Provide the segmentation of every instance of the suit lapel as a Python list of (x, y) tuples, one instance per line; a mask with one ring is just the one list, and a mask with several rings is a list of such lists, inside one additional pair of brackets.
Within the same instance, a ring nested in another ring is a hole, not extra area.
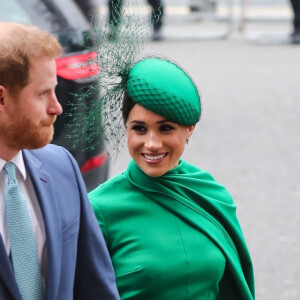
[(7, 290), (11, 293), (13, 299), (19, 299), (21, 300), (21, 296), (15, 279), (11, 262), (6, 252), (6, 251), (1, 234), (0, 237), (0, 286), (2, 281), (3, 282), (3, 286), (5, 286)]
[(56, 299), (59, 287), (62, 250), (61, 231), (61, 227), (58, 209), (56, 199), (53, 192), (54, 188), (52, 178), (43, 167), (43, 165), (37, 158), (33, 156), (31, 151), (23, 151), (25, 166), (28, 171), (35, 189), (36, 194), (41, 208), (46, 234), (47, 262), (47, 276), (46, 280), (47, 292), (47, 299)]

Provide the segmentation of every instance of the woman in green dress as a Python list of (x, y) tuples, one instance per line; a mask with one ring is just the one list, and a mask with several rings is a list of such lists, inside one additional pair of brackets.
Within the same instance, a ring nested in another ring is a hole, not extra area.
[(176, 64), (166, 59), (152, 57), (143, 59), (134, 64), (125, 80), (125, 92), (122, 109), (123, 121), (126, 128), (128, 149), (132, 159), (124, 172), (106, 182), (90, 193), (89, 197), (108, 247), (115, 270), (117, 284), (121, 299), (152, 300), (209, 300), (214, 299), (233, 300), (254, 299), (254, 283), (251, 259), (238, 221), (235, 213), (236, 207), (228, 191), (207, 172), (181, 159), (185, 146), (192, 134), (201, 113), (200, 97), (196, 85), (183, 69)]

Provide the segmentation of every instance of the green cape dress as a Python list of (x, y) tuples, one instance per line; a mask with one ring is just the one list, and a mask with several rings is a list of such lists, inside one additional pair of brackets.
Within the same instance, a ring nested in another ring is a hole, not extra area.
[(214, 180), (210, 174), (181, 159), (178, 166), (160, 177), (151, 177), (145, 174), (133, 160), (129, 164), (127, 170), (101, 185), (89, 194), (89, 197), (105, 239), (112, 259), (116, 275), (116, 280), (121, 299), (152, 300), (180, 300), (187, 299), (194, 300), (211, 299), (234, 300), (254, 300), (254, 279), (251, 259), (235, 212), (236, 207), (231, 197), (225, 188)]

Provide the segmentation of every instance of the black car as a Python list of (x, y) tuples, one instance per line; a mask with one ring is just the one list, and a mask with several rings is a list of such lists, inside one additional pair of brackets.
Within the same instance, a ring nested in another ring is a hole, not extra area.
[[(55, 125), (55, 132), (53, 143), (63, 146), (69, 150), (77, 161), (79, 165), (88, 190), (95, 188), (100, 183), (106, 180), (108, 175), (108, 158), (101, 142), (101, 136), (98, 137), (100, 142), (93, 146), (93, 150), (87, 149), (86, 143), (84, 138), (74, 147), (71, 140), (67, 138), (70, 134), (71, 129), (65, 125), (69, 123), (71, 104), (76, 100), (73, 95), (87, 92), (91, 84), (96, 84), (96, 76), (99, 71), (99, 67), (93, 63), (96, 53), (91, 50), (91, 45), (87, 46), (86, 39), (86, 35), (90, 30), (90, 26), (89, 22), (77, 5), (71, 0), (6, 0), (8, 1), (0, 0), (0, 21), (7, 21), (16, 22), (24, 24), (32, 24), (50, 32), (57, 37), (64, 49), (64, 54), (57, 59), (57, 67), (58, 85), (56, 91), (57, 96), (64, 110), (63, 114), (57, 118)], [(81, 113), (83, 116), (88, 110), (92, 102), (96, 101), (97, 93), (89, 93), (89, 97), (85, 97), (85, 105), (80, 105)]]

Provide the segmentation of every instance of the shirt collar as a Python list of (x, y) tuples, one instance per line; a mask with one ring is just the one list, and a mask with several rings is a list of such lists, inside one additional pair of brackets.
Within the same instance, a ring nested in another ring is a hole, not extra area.
[[(23, 180), (26, 180), (26, 171), (24, 162), (23, 157), (22, 151), (19, 151), (16, 156), (13, 157), (10, 161), (14, 163), (17, 168), (22, 176)], [(4, 166), (7, 161), (6, 161), (1, 158), (0, 159), (0, 170), (1, 172)]]

